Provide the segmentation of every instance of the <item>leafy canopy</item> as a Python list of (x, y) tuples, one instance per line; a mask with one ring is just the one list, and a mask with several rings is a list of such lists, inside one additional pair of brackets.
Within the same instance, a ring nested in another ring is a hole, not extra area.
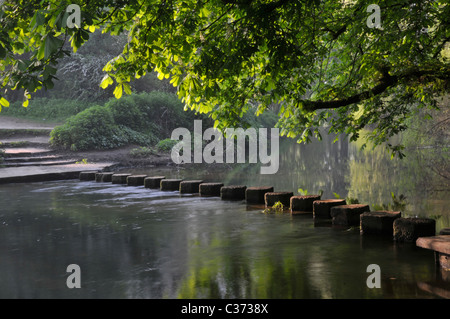
[[(129, 82), (155, 70), (160, 79), (169, 78), (187, 108), (210, 115), (218, 128), (242, 125), (242, 117), (247, 112), (261, 113), (277, 104), (279, 108), (278, 126), (283, 134), (305, 142), (314, 136), (320, 139), (320, 127), (327, 127), (328, 133), (346, 133), (355, 141), (364, 127), (372, 128), (366, 140), (380, 144), (407, 128), (406, 120), (421, 108), (437, 108), (438, 97), (449, 92), (449, 71), (450, 7), (447, 1), (413, 0), (377, 0), (380, 10), (381, 28), (368, 27), (367, 20), (372, 13), (366, 9), (374, 0), (362, 1), (280, 0), (276, 1), (254, 0), (96, 0), (85, 1), (6, 0), (1, 7), (0, 16), (1, 29), (0, 36), (1, 105), (9, 106), (4, 93), (6, 88), (24, 89), (25, 107), (31, 93), (41, 88), (52, 89), (58, 60), (76, 50), (88, 40), (91, 33), (99, 28), (114, 35), (126, 32), (128, 39), (121, 54), (109, 61), (104, 67), (105, 74), (100, 87), (115, 86), (114, 94), (118, 99), (124, 93), (131, 94)], [(81, 9), (81, 28), (69, 28), (66, 20), (71, 17), (65, 8), (70, 4), (77, 4)], [(402, 156), (402, 145), (390, 145), (393, 152)]]

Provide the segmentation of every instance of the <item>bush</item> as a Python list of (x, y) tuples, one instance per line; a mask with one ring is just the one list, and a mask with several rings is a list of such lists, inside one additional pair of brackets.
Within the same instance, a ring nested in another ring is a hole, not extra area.
[(155, 138), (141, 133), (122, 125), (117, 125), (109, 109), (104, 106), (94, 106), (68, 119), (65, 124), (57, 127), (51, 132), (51, 137), (50, 141), (52, 145), (59, 146), (64, 148), (73, 150), (104, 149), (114, 148), (130, 144), (149, 145), (155, 142)]
[(135, 148), (130, 151), (130, 156), (136, 158), (148, 157), (149, 156), (157, 154), (155, 153), (157, 152), (153, 149), (149, 147), (145, 147), (145, 146), (143, 147)]
[(165, 152), (170, 152), (174, 145), (175, 145), (180, 141), (174, 140), (172, 140), (168, 138), (169, 139), (160, 140), (162, 141), (158, 142), (157, 146), (156, 146), (158, 151)]
[[(148, 146), (156, 144), (158, 140), (167, 138), (175, 128), (182, 126), (187, 128), (192, 127), (194, 118), (192, 113), (183, 111), (183, 105), (174, 94), (160, 92), (153, 92), (127, 96), (117, 99), (112, 99), (103, 106), (94, 106), (68, 119), (65, 124), (57, 127), (51, 132), (51, 141), (52, 145), (74, 150), (103, 149), (109, 149), (131, 144), (142, 146)], [(163, 142), (162, 147), (168, 147)]]

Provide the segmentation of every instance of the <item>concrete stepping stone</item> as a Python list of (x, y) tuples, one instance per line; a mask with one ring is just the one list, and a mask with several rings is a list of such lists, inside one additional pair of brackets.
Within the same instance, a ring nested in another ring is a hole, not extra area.
[(321, 199), (321, 195), (301, 195), (297, 196), (292, 196), (290, 199), (290, 206), (291, 212), (312, 212), (313, 210), (313, 202)]
[(120, 173), (118, 174), (113, 174), (111, 178), (112, 185), (113, 184), (126, 184), (127, 182), (127, 177), (131, 175), (132, 174), (124, 173)]
[(246, 189), (245, 198), (248, 204), (266, 205), (265, 204), (265, 194), (269, 192), (273, 192), (275, 188), (267, 186), (263, 186), (261, 187), (249, 187)]
[(419, 247), (432, 250), (435, 252), (436, 262), (439, 263), (440, 267), (446, 271), (450, 271), (450, 235), (438, 235), (440, 236), (420, 237), (416, 240), (416, 245)]
[(225, 185), (221, 183), (201, 183), (199, 186), (200, 197), (201, 196), (215, 196), (220, 197), (220, 189)]
[(146, 177), (144, 180), (144, 187), (147, 188), (156, 189), (160, 189), (161, 184), (161, 180), (165, 179), (165, 176), (154, 176), (152, 177)]
[(96, 182), (112, 182), (112, 175), (115, 173), (111, 172), (99, 172), (101, 173), (96, 173), (95, 178)]
[(360, 225), (360, 215), (366, 212), (370, 212), (370, 208), (369, 205), (361, 204), (351, 204), (347, 205), (343, 205), (335, 206), (331, 207), (330, 212), (332, 219), (332, 224), (334, 225), (353, 226)]
[(346, 205), (346, 200), (344, 199), (327, 199), (323, 200), (318, 200), (313, 202), (313, 218), (318, 219), (331, 219), (331, 208), (335, 206), (344, 205)]
[(401, 217), (401, 212), (397, 211), (375, 211), (371, 212), (365, 212), (360, 215), (360, 234), (369, 234), (386, 235), (393, 236), (393, 226), (394, 220)]
[(182, 179), (162, 179), (160, 182), (160, 190), (163, 191), (179, 191), (180, 185), (180, 184), (182, 181)]
[(293, 195), (293, 192), (269, 192), (265, 193), (265, 206), (268, 207), (274, 206), (276, 202), (280, 202), (282, 203), (284, 207), (288, 208), (290, 205), (290, 199)]
[(127, 177), (127, 185), (130, 186), (140, 186), (144, 185), (144, 179), (148, 176), (146, 175), (131, 175)]
[(79, 173), (79, 177), (80, 181), (91, 181), (95, 180), (95, 177), (96, 171), (84, 171)]
[(194, 194), (199, 193), (199, 186), (202, 182), (203, 184), (203, 180), (189, 180), (185, 181), (182, 181), (180, 184), (179, 189), (180, 193), (184, 194), (186, 193), (190, 193)]
[(235, 185), (237, 186), (223, 186), (220, 191), (220, 195), (222, 200), (244, 200), (247, 187), (245, 186), (239, 185)]
[(436, 220), (429, 218), (397, 218), (393, 224), (393, 236), (395, 241), (402, 242), (414, 242), (420, 237), (435, 236)]

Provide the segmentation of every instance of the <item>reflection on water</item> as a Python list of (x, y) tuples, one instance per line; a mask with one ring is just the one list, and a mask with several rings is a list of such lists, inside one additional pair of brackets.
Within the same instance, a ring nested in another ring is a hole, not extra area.
[[(201, 198), (197, 196), (103, 183), (70, 181), (1, 185), (0, 191), (0, 298), (304, 298), (433, 298), (438, 297), (421, 289), (423, 283), (440, 284), (436, 278), (433, 252), (407, 244), (394, 244), (391, 239), (361, 237), (357, 230), (315, 224), (310, 215), (300, 216), (261, 214), (261, 207), (248, 207), (242, 202), (222, 201), (218, 198)], [(307, 145), (283, 145), (281, 150), (280, 171), (274, 176), (258, 174), (258, 166), (225, 166), (221, 169), (142, 169), (146, 174), (220, 181), (225, 184), (272, 185), (278, 190), (308, 189), (313, 192), (323, 189), (326, 198), (335, 192), (343, 196), (351, 195), (365, 201), (389, 201), (391, 192), (404, 192), (410, 200), (409, 214), (417, 214), (417, 207), (429, 207), (425, 214), (440, 215), (438, 227), (449, 227), (449, 216), (442, 203), (449, 205), (440, 192), (428, 198), (413, 185), (406, 183), (402, 171), (406, 164), (398, 168), (394, 162), (384, 162), (382, 156), (373, 161), (365, 154), (342, 142)], [(81, 269), (82, 289), (67, 289), (66, 284), (66, 266), (77, 263)], [(381, 267), (382, 289), (369, 289), (366, 285), (368, 264), (377, 264)]]

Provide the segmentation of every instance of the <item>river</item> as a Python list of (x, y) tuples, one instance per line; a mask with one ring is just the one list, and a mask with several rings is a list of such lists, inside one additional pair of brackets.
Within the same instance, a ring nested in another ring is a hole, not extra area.
[[(423, 285), (442, 285), (436, 275), (433, 252), (405, 243), (396, 243), (390, 238), (361, 236), (357, 228), (339, 228), (313, 221), (312, 215), (264, 214), (261, 207), (248, 206), (243, 202), (223, 201), (219, 198), (208, 198), (129, 186), (71, 180), (65, 181), (0, 185), (0, 298), (288, 298), (370, 298), (440, 298), (426, 290)], [(342, 141), (331, 144), (331, 139), (306, 145), (282, 142), (280, 148), (280, 169), (276, 175), (261, 175), (256, 164), (128, 169), (121, 172), (222, 182), (226, 185), (274, 186), (275, 190), (297, 192), (299, 187), (311, 194), (323, 190), (322, 198), (351, 197), (372, 206), (392, 203), (391, 193), (406, 196), (403, 216), (418, 216), (436, 218), (436, 231), (450, 226), (449, 191), (440, 187), (442, 181), (425, 168), (415, 154), (402, 160), (391, 160), (383, 149), (359, 151), (358, 146)], [(66, 267), (71, 264), (79, 265), (81, 272), (81, 289), (68, 289)], [(368, 276), (367, 267), (372, 264), (379, 264), (381, 272), (381, 288), (369, 288), (366, 283)]]

